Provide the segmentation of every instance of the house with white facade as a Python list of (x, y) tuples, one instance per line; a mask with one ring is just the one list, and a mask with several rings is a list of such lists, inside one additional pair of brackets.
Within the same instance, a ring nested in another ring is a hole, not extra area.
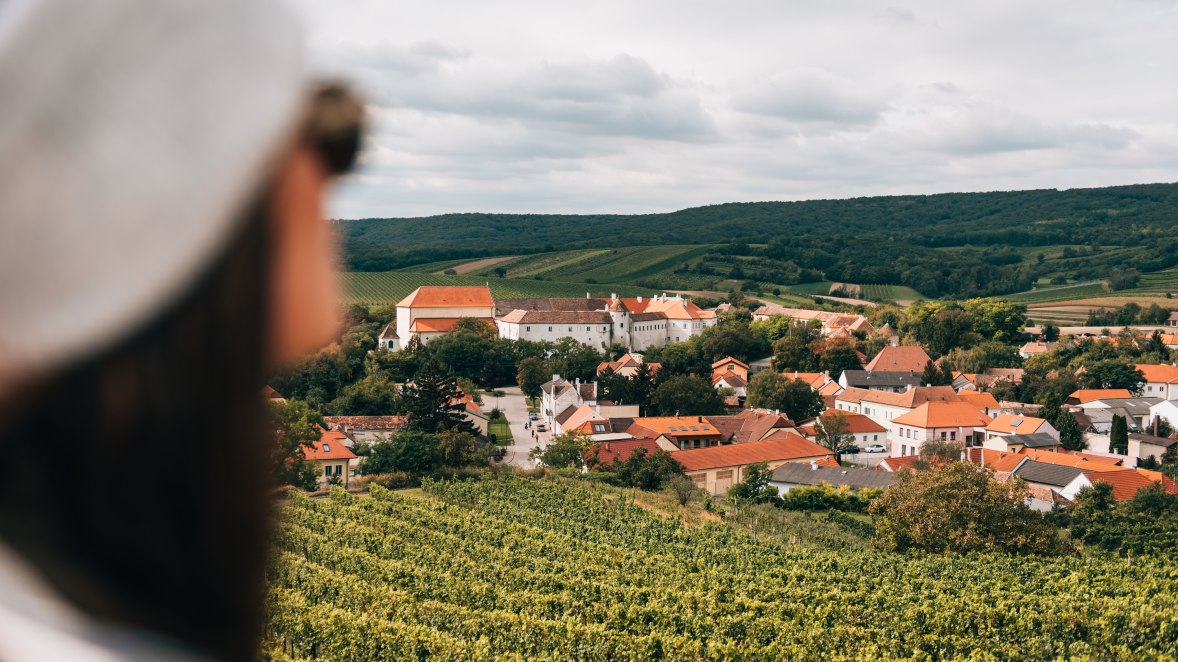
[(715, 312), (701, 309), (689, 300), (677, 295), (670, 297), (663, 294), (655, 297), (620, 298), (613, 294), (611, 298), (503, 300), (497, 305), (495, 319), (501, 338), (552, 342), (568, 337), (590, 346), (602, 349), (619, 343), (635, 353), (651, 347), (662, 347), (668, 343), (685, 341), (716, 324)]
[(405, 348), (414, 340), (424, 344), (453, 330), (461, 318), (477, 318), (494, 327), (493, 317), (495, 306), (489, 287), (485, 286), (420, 286), (396, 305), (397, 316), (394, 328), (386, 327), (379, 339), (381, 349), (396, 350)]
[[(1014, 435), (1047, 434), (1058, 442), (1060, 434), (1051, 423), (1041, 418), (1002, 413), (995, 417), (985, 428), (987, 440)], [(1004, 448), (995, 448), (999, 450), (1007, 450)]]
[(897, 393), (851, 388), (845, 389), (834, 397), (834, 408), (847, 412), (863, 414), (889, 430), (889, 436), (893, 433), (892, 421), (928, 402), (954, 402), (959, 401), (958, 395), (950, 386), (917, 387), (901, 393)]
[(892, 421), (891, 456), (898, 457), (920, 454), (921, 449), (925, 443), (931, 440), (961, 442), (965, 447), (980, 444), (984, 437), (984, 430), (991, 420), (976, 405), (959, 401), (944, 402), (927, 402)]
[(1168, 364), (1138, 364), (1133, 366), (1143, 374), (1145, 383), (1142, 389), (1142, 395), (1148, 397), (1157, 397), (1166, 400), (1178, 399), (1178, 367)]
[(541, 417), (555, 430), (557, 417), (566, 412), (570, 413), (585, 404), (595, 405), (597, 400), (597, 382), (582, 382), (578, 379), (571, 381), (563, 379), (557, 374), (553, 374), (552, 379), (541, 386)]

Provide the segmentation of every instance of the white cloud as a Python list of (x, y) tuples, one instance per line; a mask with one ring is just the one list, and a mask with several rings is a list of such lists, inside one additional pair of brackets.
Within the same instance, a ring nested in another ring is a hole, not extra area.
[(307, 14), (312, 57), (319, 69), (352, 77), (373, 101), (376, 124), (362, 174), (344, 186), (332, 204), (335, 216), (394, 216), (466, 211), (642, 212), (737, 200), (847, 197), (859, 195), (1102, 185), (1174, 180), (1178, 165), (1178, 89), (1172, 83), (1178, 52), (1171, 44), (1178, 27), (1178, 10), (1168, 3), (1047, 0), (1029, 5), (1012, 0), (978, 3), (903, 2), (882, 8), (875, 3), (781, 3), (774, 0), (654, 0), (638, 3), (611, 0), (575, 5), (518, 0), (413, 4), (362, 0), (293, 0)]

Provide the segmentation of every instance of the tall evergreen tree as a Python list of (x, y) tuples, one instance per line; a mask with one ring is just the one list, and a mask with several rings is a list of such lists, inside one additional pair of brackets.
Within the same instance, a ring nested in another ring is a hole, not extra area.
[(465, 432), (476, 433), (474, 426), (464, 418), (465, 406), (456, 400), (462, 395), (452, 374), (445, 371), (433, 360), (427, 362), (417, 374), (413, 382), (405, 387), (403, 395), (403, 408), (407, 415), (406, 429), (429, 433), (435, 433), (455, 429)]
[(1068, 410), (1058, 410), (1057, 414), (1051, 421), (1054, 426), (1059, 431), (1061, 443), (1065, 449), (1075, 451), (1084, 450), (1087, 446), (1081, 429), (1075, 417)]
[(1112, 420), (1110, 435), (1110, 450), (1120, 454), (1127, 454), (1128, 450), (1128, 432), (1126, 418), (1115, 414)]

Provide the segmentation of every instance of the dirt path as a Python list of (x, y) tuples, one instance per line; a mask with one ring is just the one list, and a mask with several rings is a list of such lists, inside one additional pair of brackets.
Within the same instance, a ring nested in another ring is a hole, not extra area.
[[(493, 257), (465, 263), (451, 267), (457, 274), (461, 275), (484, 270), (497, 264), (518, 257), (516, 256), (503, 256), (499, 257)], [(438, 271), (437, 274), (443, 273), (443, 271)]]

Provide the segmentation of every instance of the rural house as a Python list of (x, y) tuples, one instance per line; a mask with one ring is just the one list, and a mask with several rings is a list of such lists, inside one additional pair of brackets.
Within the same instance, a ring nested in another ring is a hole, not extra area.
[(459, 319), (466, 318), (481, 319), (493, 326), (494, 301), (488, 286), (420, 286), (396, 305), (397, 317), (395, 326), (397, 337), (395, 346), (389, 346), (390, 339), (382, 332), (385, 341), (384, 349), (395, 350), (405, 348), (414, 338), (422, 344), (453, 330)]
[(684, 472), (696, 486), (716, 496), (726, 495), (730, 487), (743, 480), (748, 465), (765, 462), (770, 471), (788, 462), (804, 462), (808, 464), (811, 460), (837, 466), (832, 452), (795, 434), (786, 433), (768, 440), (672, 452), (672, 456), (682, 467)]

